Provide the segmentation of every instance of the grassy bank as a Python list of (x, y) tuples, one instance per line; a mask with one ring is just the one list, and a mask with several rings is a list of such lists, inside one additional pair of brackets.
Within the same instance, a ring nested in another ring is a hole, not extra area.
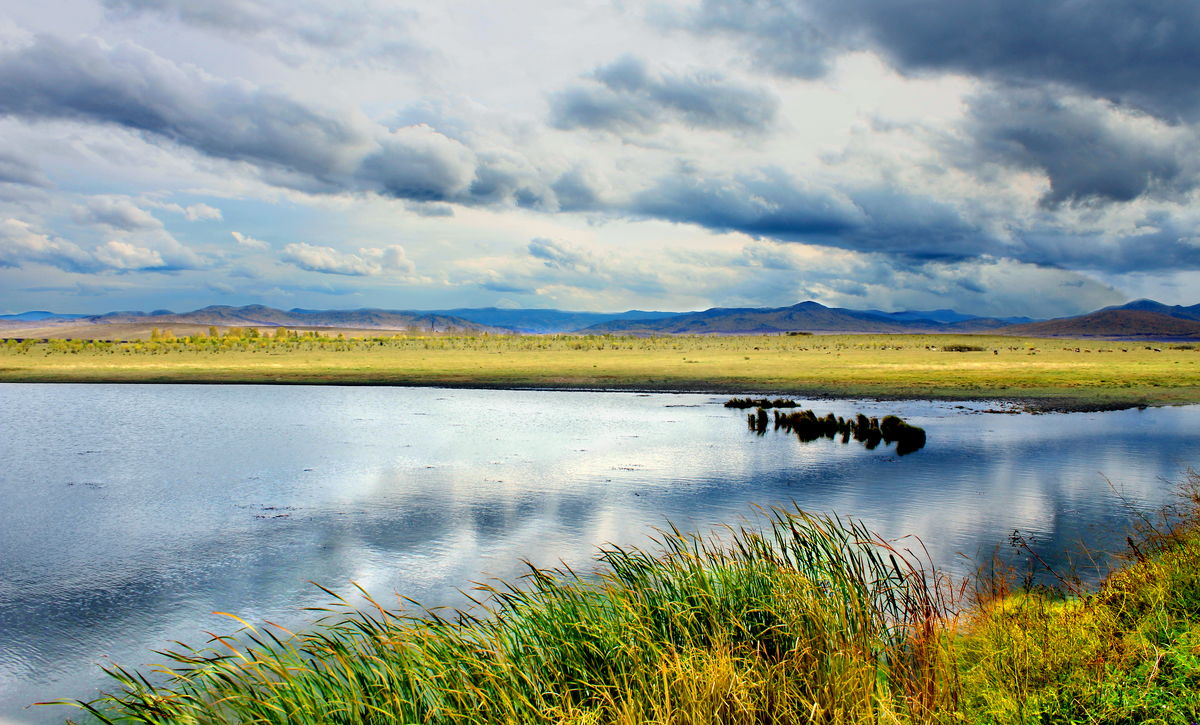
[(856, 524), (789, 511), (771, 511), (762, 526), (730, 531), (723, 541), (667, 532), (655, 553), (616, 549), (604, 552), (600, 575), (581, 577), (570, 571), (533, 570), (522, 586), (497, 585), (483, 592), (491, 609), (474, 615), (331, 610), (321, 628), (298, 636), (267, 627), (212, 641), (213, 649), (174, 652), (171, 683), (155, 688), (128, 671), (114, 671), (126, 691), (88, 706), (111, 722), (192, 723), (859, 723), (1194, 722), (1200, 712), (1200, 478), (1193, 472), (1183, 487), (1182, 504), (1168, 526), (1146, 527), (1131, 542), (1130, 563), (1089, 592), (1064, 577), (1063, 588), (1023, 587), (997, 574), (955, 584)]
[(733, 393), (769, 392), (792, 395), (885, 396), (916, 398), (1018, 398), (1102, 405), (1200, 403), (1200, 350), (1182, 345), (968, 336), (797, 336), (636, 338), (551, 336), (437, 337), (401, 336), (339, 340), (315, 335), (255, 337), (246, 332), (237, 335), (125, 343), (62, 341), (0, 345), (0, 382), (187, 382), (418, 385), (713, 391)]

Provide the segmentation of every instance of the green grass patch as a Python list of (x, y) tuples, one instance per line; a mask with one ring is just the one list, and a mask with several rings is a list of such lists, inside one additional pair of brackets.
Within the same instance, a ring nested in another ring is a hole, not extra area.
[(1200, 714), (1200, 477), (1188, 472), (1179, 506), (1130, 540), (1130, 561), (1090, 591), (1062, 579), (1066, 588), (1014, 587), (1011, 579), (993, 574), (955, 582), (922, 563), (922, 559), (850, 521), (776, 509), (722, 537), (703, 538), (671, 529), (660, 536), (656, 552), (611, 547), (601, 553), (599, 573), (533, 569), (520, 584), (493, 583), (478, 590), (478, 607), (469, 613), (332, 606), (309, 632), (294, 634), (268, 626), (213, 638), (205, 648), (169, 651), (164, 684), (119, 667), (109, 670), (120, 690), (81, 707), (103, 722), (178, 723), (676, 723), (1192, 723)]

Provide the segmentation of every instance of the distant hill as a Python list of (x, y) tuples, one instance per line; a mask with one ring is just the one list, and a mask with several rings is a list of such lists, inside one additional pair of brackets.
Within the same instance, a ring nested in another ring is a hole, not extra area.
[(50, 319), (76, 319), (89, 316), (84, 314), (60, 314), (44, 311), (30, 311), (17, 314), (0, 315), (0, 320), (10, 320), (23, 322), (30, 321), (38, 321)]
[(100, 316), (66, 315), (42, 311), (0, 316), (0, 330), (26, 330), (31, 334), (85, 334), (94, 325), (129, 325), (131, 330), (195, 325), (321, 328), (352, 330), (407, 330), (480, 333), (689, 334), (776, 334), (786, 332), (901, 334), (912, 333), (993, 333), (1007, 335), (1056, 337), (1161, 338), (1200, 339), (1200, 306), (1169, 306), (1150, 300), (1140, 300), (1080, 316), (1041, 321), (1018, 317), (994, 318), (976, 317), (951, 310), (887, 312), (829, 307), (810, 301), (782, 308), (715, 308), (699, 312), (681, 313), (632, 310), (624, 313), (595, 313), (540, 309), (463, 308), (432, 311), (403, 311), (368, 308), (353, 310), (276, 309), (262, 305), (214, 306), (180, 314), (167, 310), (110, 312)]
[(830, 308), (809, 300), (791, 307), (777, 308), (715, 308), (701, 312), (682, 314), (659, 320), (616, 320), (591, 326), (580, 331), (589, 333), (640, 334), (767, 334), (793, 331), (864, 333), (958, 332), (976, 332), (1003, 327), (1009, 323), (991, 318), (970, 318), (952, 324), (925, 319), (906, 320), (894, 319), (869, 312), (839, 308)]
[(975, 319), (995, 319), (1008, 324), (1020, 324), (1038, 321), (1032, 318), (1023, 317), (981, 318), (977, 316), (958, 312), (951, 309), (940, 309), (927, 311), (906, 310), (899, 312), (885, 312), (877, 310), (864, 310), (864, 312), (888, 319), (900, 321), (908, 321), (927, 320), (942, 323), (951, 323), (964, 322)]
[[(297, 309), (286, 311), (259, 305), (240, 307), (212, 306), (191, 312), (177, 314), (167, 310), (159, 310), (149, 314), (142, 312), (117, 312), (71, 319), (61, 318), (44, 318), (32, 321), (38, 325), (53, 327), (131, 324), (166, 328), (172, 325), (205, 325), (251, 327), (337, 328), (371, 330), (403, 330), (412, 329), (441, 332), (480, 332), (502, 333), (508, 330), (488, 325), (483, 325), (457, 317), (420, 312), (371, 309), (317, 311)], [(12, 329), (18, 326), (29, 327), (28, 322), (5, 321), (0, 327)]]
[(1178, 305), (1170, 306), (1148, 299), (1140, 299), (1123, 305), (1104, 308), (1100, 311), (1113, 310), (1131, 310), (1157, 313), (1180, 319), (1200, 321), (1200, 304), (1187, 307)]
[(211, 306), (189, 313), (165, 315), (153, 318), (165, 324), (174, 322), (232, 326), (265, 326), (314, 327), (393, 330), (414, 329), (441, 332), (451, 331), (474, 332), (507, 332), (494, 326), (482, 325), (457, 317), (414, 311), (398, 311), (367, 308), (354, 310), (330, 310), (320, 311), (296, 309), (286, 311), (259, 305), (241, 307)]
[(1115, 309), (1109, 308), (1080, 316), (1005, 327), (995, 330), (997, 334), (1020, 336), (1051, 337), (1160, 338), (1200, 338), (1200, 321), (1180, 318), (1156, 312), (1137, 309)]
[(601, 313), (562, 311), (555, 309), (504, 309), (491, 307), (487, 308), (463, 308), (431, 311), (435, 314), (449, 315), (484, 325), (491, 325), (524, 333), (540, 334), (555, 333), (570, 333), (590, 326), (617, 319), (628, 320), (661, 319), (680, 315), (685, 313), (632, 310), (621, 313)]

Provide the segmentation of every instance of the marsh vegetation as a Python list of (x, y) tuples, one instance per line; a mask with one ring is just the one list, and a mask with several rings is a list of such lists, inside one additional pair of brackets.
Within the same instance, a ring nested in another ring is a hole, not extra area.
[[(839, 438), (844, 445), (852, 439), (863, 444), (867, 450), (875, 450), (881, 441), (887, 445), (897, 442), (896, 453), (902, 456), (923, 448), (926, 442), (926, 432), (921, 428), (910, 425), (895, 415), (885, 416), (882, 420), (859, 413), (853, 418), (845, 418), (829, 413), (824, 418), (818, 418), (813, 411), (805, 410), (787, 414), (774, 411), (773, 430), (794, 434), (802, 444), (824, 438), (832, 440)], [(766, 433), (770, 419), (766, 408), (760, 406), (755, 413), (748, 414), (747, 423), (750, 430), (762, 436)], [(785, 401), (792, 405), (774, 407), (796, 407), (795, 401)]]
[(955, 580), (928, 564), (919, 541), (885, 541), (856, 522), (775, 508), (721, 536), (700, 537), (671, 528), (660, 535), (656, 551), (612, 547), (602, 551), (597, 573), (532, 568), (522, 583), (492, 582), (476, 590), (478, 608), (467, 612), (333, 606), (312, 630), (296, 634), (267, 625), (213, 638), (206, 647), (171, 650), (163, 684), (117, 666), (109, 670), (120, 690), (82, 706), (105, 722), (184, 723), (737, 723), (790, 722), (863, 723), (1192, 722), (1200, 713), (1200, 476), (1190, 472), (1180, 488), (1179, 505), (1157, 518), (1147, 516), (1131, 538), (1128, 561), (1091, 589), (1058, 574), (1039, 582), (992, 564), (973, 576)]

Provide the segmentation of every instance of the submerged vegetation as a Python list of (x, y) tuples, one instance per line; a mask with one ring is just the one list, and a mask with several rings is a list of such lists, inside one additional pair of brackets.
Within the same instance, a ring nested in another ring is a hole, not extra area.
[[(888, 415), (881, 420), (859, 413), (855, 418), (845, 419), (830, 413), (819, 419), (813, 411), (808, 409), (788, 414), (774, 413), (774, 429), (796, 435), (801, 442), (809, 442), (824, 438), (832, 440), (840, 437), (843, 444), (848, 444), (851, 438), (862, 443), (869, 450), (874, 450), (882, 440), (885, 444), (897, 443), (896, 454), (902, 456), (923, 448), (926, 442), (925, 429), (910, 425), (895, 415)], [(747, 414), (747, 422), (750, 430), (762, 436), (766, 432), (770, 418), (766, 407), (760, 406), (756, 413)], [(797, 407), (793, 401), (786, 401), (790, 406), (778, 405), (776, 400), (774, 407)], [(735, 399), (739, 404), (732, 406), (727, 402), (725, 407), (740, 407), (743, 400)]]
[(1055, 573), (1061, 589), (1006, 575), (994, 565), (975, 577), (955, 582), (898, 542), (886, 542), (856, 523), (777, 508), (718, 539), (665, 531), (656, 553), (613, 547), (602, 552), (598, 573), (532, 569), (523, 586), (495, 583), (481, 588), (479, 610), (467, 613), (391, 611), (370, 601), (374, 608), (330, 607), (314, 630), (296, 635), (270, 627), (214, 638), (209, 649), (176, 649), (163, 684), (119, 667), (109, 670), (122, 690), (83, 706), (104, 722), (183, 723), (679, 723), (861, 723), (1194, 722), (1200, 710), (1200, 476), (1189, 471), (1178, 507), (1130, 537), (1130, 563), (1090, 590)]
[(737, 409), (758, 408), (764, 409), (781, 408), (794, 408), (799, 405), (793, 400), (779, 398), (772, 400), (768, 399), (738, 398), (734, 397), (724, 403), (724, 407)]

